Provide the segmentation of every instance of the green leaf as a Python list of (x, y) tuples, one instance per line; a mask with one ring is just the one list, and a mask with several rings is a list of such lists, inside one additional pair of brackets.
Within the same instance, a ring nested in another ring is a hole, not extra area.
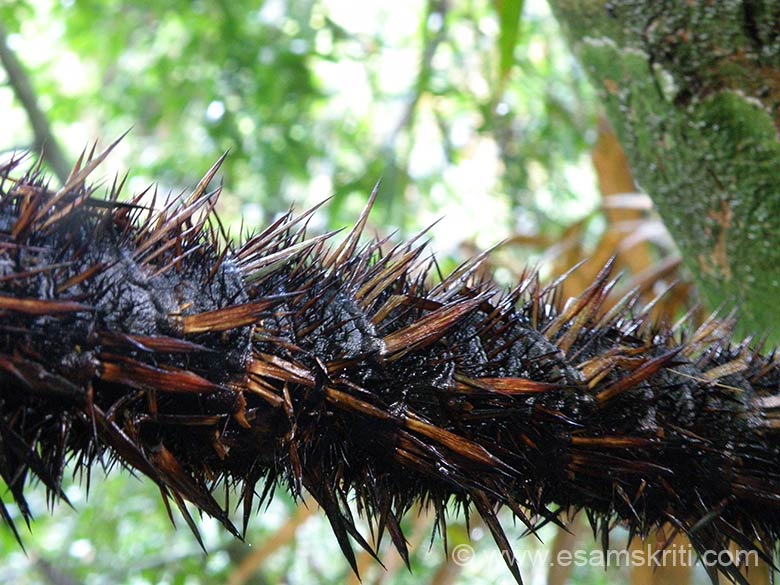
[(520, 34), (520, 23), (521, 23), (524, 0), (497, 0), (496, 5), (499, 18), (499, 52), (500, 56), (499, 65), (499, 78), (501, 86), (505, 83), (515, 62), (514, 55), (514, 50), (517, 45)]

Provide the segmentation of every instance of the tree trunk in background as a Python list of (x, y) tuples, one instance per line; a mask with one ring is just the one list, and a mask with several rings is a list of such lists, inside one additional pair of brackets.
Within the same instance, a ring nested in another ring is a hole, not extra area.
[[(654, 541), (652, 537), (643, 543), (639, 538), (634, 538), (629, 545), (631, 554), (637, 554), (642, 561), (631, 566), (630, 571), (631, 585), (684, 585), (692, 582), (692, 566), (682, 562), (672, 562), (672, 559), (679, 558), (680, 550), (685, 551), (686, 555), (691, 550), (691, 546), (687, 538), (683, 535), (678, 534), (669, 542), (663, 537)], [(651, 562), (655, 553), (660, 560), (658, 564)], [(667, 558), (663, 556), (663, 551), (669, 551)]]
[(710, 308), (738, 306), (741, 334), (768, 335), (771, 340), (780, 342), (780, 311), (775, 307), (780, 296), (780, 38), (780, 4), (769, 1), (676, 2), (652, 0), (551, 0), (552, 7), (573, 49), (600, 94), (631, 163), (638, 183), (650, 194)]
[[(769, 1), (678, 2), (651, 0), (551, 0), (552, 7), (573, 49), (599, 93), (630, 160), (637, 181), (650, 194), (710, 308), (738, 306), (741, 334), (767, 335), (776, 342), (780, 341), (780, 313), (775, 306), (780, 294), (780, 40), (780, 4)], [(663, 575), (632, 573), (634, 583), (663, 580)], [(768, 582), (765, 568), (751, 573), (751, 583)]]

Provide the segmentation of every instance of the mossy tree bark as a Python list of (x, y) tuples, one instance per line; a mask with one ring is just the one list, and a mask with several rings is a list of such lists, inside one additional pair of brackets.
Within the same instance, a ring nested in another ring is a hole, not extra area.
[(710, 308), (738, 306), (742, 334), (767, 335), (776, 343), (780, 336), (780, 214), (780, 4), (769, 0), (675, 2), (651, 0), (551, 0), (552, 7), (574, 50), (603, 99), (609, 115), (626, 150), (639, 184), (651, 195)]

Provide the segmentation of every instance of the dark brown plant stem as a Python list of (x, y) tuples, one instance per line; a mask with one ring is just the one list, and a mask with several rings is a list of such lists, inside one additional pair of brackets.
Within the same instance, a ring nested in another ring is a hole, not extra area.
[[(522, 578), (497, 512), (506, 507), (530, 532), (582, 510), (607, 549), (610, 529), (617, 522), (642, 538), (666, 523), (685, 534), (699, 553), (727, 550), (731, 541), (770, 559), (780, 535), (780, 368), (774, 353), (733, 341), (730, 327), (714, 318), (692, 331), (652, 322), (631, 296), (604, 310), (614, 283), (608, 263), (581, 294), (563, 304), (558, 286), (544, 288), (530, 271), (512, 291), (501, 291), (479, 271), (485, 255), (475, 257), (438, 282), (428, 277), (432, 264), (416, 240), (389, 249), (386, 241), (365, 241), (361, 236), (376, 192), (349, 234), (337, 245), (330, 234), (310, 237), (304, 228), (316, 208), (299, 215), (288, 214), (236, 246), (227, 241), (213, 212), (220, 190), (207, 190), (222, 161), (213, 166), (189, 196), (154, 209), (144, 204), (145, 193), (120, 203), (120, 183), (99, 199), (84, 181), (114, 145), (101, 154), (84, 153), (61, 190), (51, 191), (37, 171), (21, 174), (18, 159), (0, 167), (0, 475), (25, 521), (31, 518), (24, 491), (33, 477), (60, 498), (66, 461), (87, 472), (98, 462), (117, 461), (156, 482), (167, 505), (172, 500), (198, 539), (198, 531), (185, 500), (241, 536), (214, 493), (223, 485), (237, 492), (245, 527), (254, 509), (280, 488), (299, 499), (305, 491), (322, 507), (345, 558), (357, 573), (353, 542), (375, 557), (385, 536), (408, 564), (410, 555), (401, 520), (419, 505), (430, 508), (444, 533), (448, 506), (480, 515), (517, 582)], [(735, 564), (724, 560), (710, 571), (747, 584)], [(371, 540), (360, 530), (356, 512), (368, 522)], [(9, 510), (0, 502), (0, 513), (15, 531)]]

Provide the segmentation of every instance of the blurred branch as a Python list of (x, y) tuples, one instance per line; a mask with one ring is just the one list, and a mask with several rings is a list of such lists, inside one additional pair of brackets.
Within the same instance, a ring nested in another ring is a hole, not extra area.
[(251, 554), (245, 558), (230, 576), (227, 585), (242, 585), (252, 578), (264, 561), (273, 553), (294, 540), (297, 528), (315, 513), (315, 501), (307, 500), (299, 504), (293, 516)]
[[(448, 8), (448, 0), (429, 0), (427, 8), (425, 18), (422, 24), (424, 41), (424, 46), (420, 64), (414, 86), (403, 112), (393, 130), (389, 135), (386, 142), (387, 148), (392, 149), (400, 132), (406, 127), (411, 127), (418, 102), (427, 88), (431, 76), (433, 59), (440, 44), (446, 37), (446, 19)], [(440, 20), (438, 27), (432, 31), (430, 23), (433, 16), (437, 16)]]
[(0, 62), (6, 71), (9, 83), (15, 95), (26, 112), (34, 134), (34, 149), (42, 154), (43, 158), (62, 184), (66, 183), (71, 167), (51, 130), (48, 120), (38, 105), (36, 96), (29, 79), (18, 59), (7, 43), (7, 34), (4, 27), (0, 23)]
[[(386, 161), (386, 170), (382, 177), (385, 188), (389, 193), (401, 194), (405, 192), (408, 181), (409, 156), (412, 150), (414, 138), (413, 129), (416, 110), (421, 99), (428, 89), (433, 67), (433, 60), (438, 48), (445, 39), (447, 34), (446, 21), (449, 0), (428, 0), (425, 14), (421, 23), (423, 47), (419, 66), (413, 86), (408, 95), (404, 109), (384, 141), (378, 159)], [(394, 206), (395, 197), (387, 202), (387, 219), (399, 225), (404, 225), (405, 211)], [(398, 138), (405, 129), (409, 133), (410, 139), (403, 155), (399, 155)]]
[(550, 556), (553, 560), (550, 564), (547, 573), (547, 585), (565, 585), (570, 582), (570, 578), (573, 568), (570, 563), (561, 563), (557, 562), (562, 551), (574, 551), (577, 545), (579, 528), (581, 528), (581, 523), (574, 521), (568, 529), (558, 528), (551, 545)]
[(50, 585), (78, 585), (77, 581), (65, 573), (61, 568), (57, 568), (51, 563), (45, 559), (41, 558), (36, 558), (34, 562), (35, 566), (45, 581)]

